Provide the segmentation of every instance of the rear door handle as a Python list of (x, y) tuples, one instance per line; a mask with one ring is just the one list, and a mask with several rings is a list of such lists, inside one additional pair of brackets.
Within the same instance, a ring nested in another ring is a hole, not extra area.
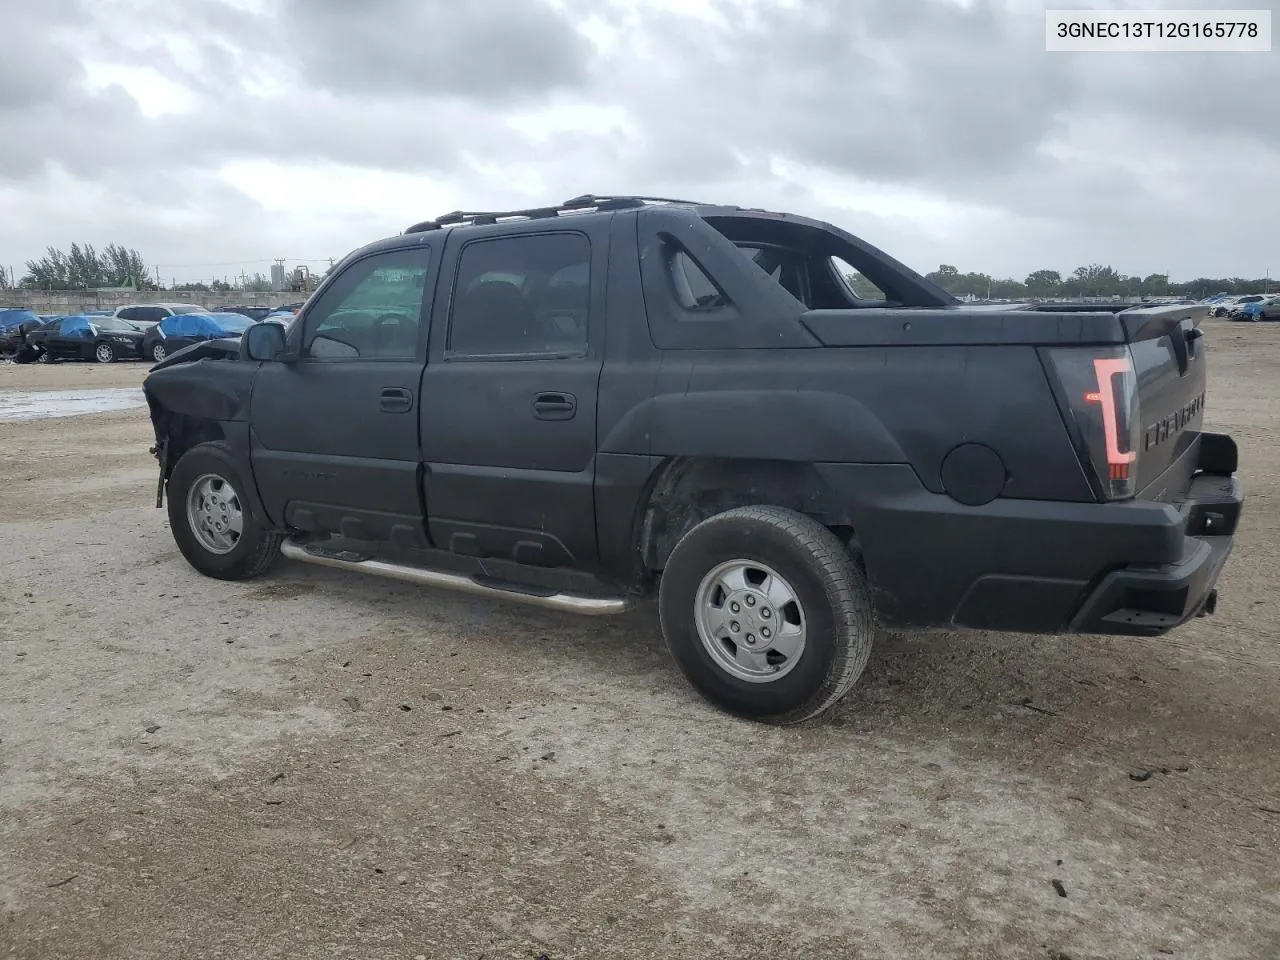
[(413, 406), (413, 395), (411, 391), (405, 388), (393, 387), (382, 388), (379, 405), (381, 411), (392, 413), (408, 412)]
[(533, 402), (533, 410), (536, 418), (546, 420), (565, 420), (572, 419), (576, 412), (577, 400), (572, 394), (559, 392), (544, 392), (535, 395)]

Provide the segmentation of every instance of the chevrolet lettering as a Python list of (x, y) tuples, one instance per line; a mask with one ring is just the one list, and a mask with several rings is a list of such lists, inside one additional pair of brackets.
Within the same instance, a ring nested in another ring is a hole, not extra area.
[(1183, 430), (1202, 413), (1205, 398), (1203, 393), (1191, 402), (1175, 412), (1148, 426), (1145, 431), (1144, 449), (1149, 449), (1168, 440)]

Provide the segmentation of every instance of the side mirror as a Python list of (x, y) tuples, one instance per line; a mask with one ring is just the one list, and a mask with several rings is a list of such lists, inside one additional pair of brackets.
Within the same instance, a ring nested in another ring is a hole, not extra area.
[(263, 322), (250, 325), (242, 335), (242, 351), (250, 360), (273, 362), (286, 360), (286, 340), (284, 327), (275, 322)]

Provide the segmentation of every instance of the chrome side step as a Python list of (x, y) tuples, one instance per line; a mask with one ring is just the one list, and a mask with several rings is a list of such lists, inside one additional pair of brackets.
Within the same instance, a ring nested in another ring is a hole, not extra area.
[(538, 588), (522, 589), (516, 585), (508, 587), (467, 575), (393, 563), (353, 553), (335, 554), (313, 549), (295, 541), (287, 540), (281, 546), (281, 554), (289, 559), (342, 570), (354, 571), (415, 584), (446, 589), (492, 599), (512, 601), (559, 611), (591, 616), (619, 615), (631, 607), (628, 600), (621, 597), (595, 597), (557, 592), (536, 592)]

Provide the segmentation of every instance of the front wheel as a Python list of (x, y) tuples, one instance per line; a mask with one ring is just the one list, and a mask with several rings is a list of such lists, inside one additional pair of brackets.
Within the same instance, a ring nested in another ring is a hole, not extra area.
[(37, 362), (46, 364), (52, 362), (52, 360), (47, 350), (42, 350), (38, 352), (36, 359)]
[(775, 724), (799, 723), (825, 713), (848, 692), (866, 667), (876, 626), (866, 579), (839, 538), (815, 520), (793, 511), (767, 505), (736, 508), (695, 525), (676, 545), (662, 573), (659, 595), (661, 627), (672, 655), (690, 683), (713, 704), (738, 716)]
[(254, 517), (243, 495), (248, 487), (225, 447), (217, 443), (205, 443), (193, 447), (179, 459), (168, 481), (168, 512), (172, 533), (179, 549), (190, 564), (205, 575), (224, 580), (248, 579), (264, 573), (278, 557), (283, 535), (269, 529)]
[(167, 354), (165, 346), (161, 343), (158, 343), (153, 346), (151, 353), (153, 358), (157, 362), (161, 362), (166, 358)]
[(99, 343), (94, 350), (94, 357), (98, 363), (111, 363), (116, 359), (115, 350), (109, 343)]

